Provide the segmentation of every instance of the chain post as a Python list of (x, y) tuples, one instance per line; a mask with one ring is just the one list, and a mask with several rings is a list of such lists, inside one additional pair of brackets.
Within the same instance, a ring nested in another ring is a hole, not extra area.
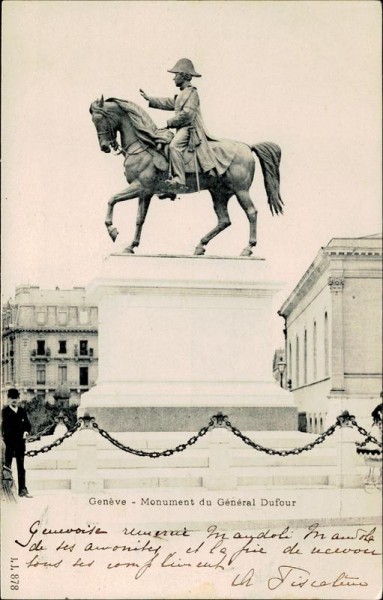
[(83, 416), (78, 419), (81, 423), (81, 430), (88, 429), (95, 429), (95, 418), (91, 416), (88, 412), (85, 412)]
[(98, 475), (97, 464), (97, 437), (90, 433), (95, 431), (97, 427), (95, 419), (86, 412), (78, 421), (80, 423), (79, 432), (77, 439), (77, 453), (76, 470), (71, 479), (71, 489), (76, 492), (93, 492), (100, 491), (103, 487), (103, 479)]
[(211, 419), (212, 424), (212, 428), (224, 428), (229, 429), (227, 421), (228, 421), (228, 417), (221, 412), (216, 413), (218, 414), (212, 416)]
[(354, 416), (349, 414), (350, 413), (346, 410), (345, 410), (338, 416), (335, 423), (341, 427), (352, 427), (352, 420), (356, 420)]
[(212, 417), (211, 421), (213, 422), (209, 438), (209, 448), (208, 463), (209, 467), (206, 476), (203, 477), (203, 486), (208, 489), (213, 490), (234, 490), (237, 486), (237, 477), (233, 474), (232, 467), (232, 451), (229, 436), (223, 429), (229, 430), (227, 416), (222, 413), (218, 413)]
[(66, 425), (68, 422), (68, 418), (61, 410), (57, 417), (54, 418), (55, 423), (58, 425)]
[(338, 471), (335, 477), (335, 482), (338, 488), (357, 488), (362, 487), (362, 477), (358, 469), (362, 463), (360, 458), (355, 450), (355, 433), (354, 429), (355, 417), (346, 410), (339, 415), (336, 420), (336, 424), (340, 429), (337, 444), (337, 455)]

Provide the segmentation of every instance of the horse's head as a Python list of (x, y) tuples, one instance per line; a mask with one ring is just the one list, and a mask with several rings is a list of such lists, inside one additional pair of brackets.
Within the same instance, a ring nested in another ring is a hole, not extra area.
[(100, 149), (104, 152), (109, 153), (111, 150), (111, 146), (115, 149), (117, 144), (116, 140), (117, 126), (116, 120), (110, 110), (109, 103), (105, 102), (102, 95), (101, 100), (97, 100), (92, 103), (89, 110), (92, 116), (92, 120), (96, 128), (99, 141)]

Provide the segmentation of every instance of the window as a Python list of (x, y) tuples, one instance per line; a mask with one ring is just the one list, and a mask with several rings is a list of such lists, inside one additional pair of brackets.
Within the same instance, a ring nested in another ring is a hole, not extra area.
[(80, 340), (80, 356), (87, 356), (88, 354), (88, 341), (86, 340)]
[(296, 363), (295, 367), (296, 375), (295, 373), (296, 378), (295, 387), (298, 387), (299, 385), (299, 340), (297, 335), (296, 338)]
[(328, 316), (327, 312), (325, 312), (324, 319), (324, 373), (325, 377), (328, 377), (329, 373), (329, 349), (328, 328)]
[(36, 370), (36, 380), (37, 384), (45, 384), (46, 382), (46, 370), (45, 365), (37, 365)]
[(293, 376), (292, 373), (292, 351), (291, 342), (289, 342), (289, 359), (288, 374), (288, 378), (291, 380)]
[(303, 373), (304, 379), (304, 384), (307, 384), (307, 331), (305, 328), (304, 333), (304, 375)]
[(88, 367), (80, 367), (79, 370), (79, 382), (80, 386), (88, 386), (89, 384), (89, 378)]
[(66, 340), (59, 340), (59, 346), (58, 353), (61, 354), (66, 354), (67, 352), (67, 344)]
[(45, 340), (37, 340), (37, 355), (45, 355)]
[(59, 365), (58, 368), (58, 380), (59, 384), (66, 384), (67, 382), (67, 366), (65, 365)]

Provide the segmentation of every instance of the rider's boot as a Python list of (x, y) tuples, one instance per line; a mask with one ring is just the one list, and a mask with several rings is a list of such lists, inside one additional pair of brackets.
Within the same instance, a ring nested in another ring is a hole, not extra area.
[(180, 179), (178, 176), (175, 176), (165, 181), (166, 184), (170, 190), (174, 190), (174, 192), (183, 192), (187, 190), (188, 188)]
[(162, 200), (166, 199), (170, 199), (172, 201), (176, 200), (177, 194), (172, 192), (168, 192), (168, 193), (159, 194), (158, 197), (158, 198)]

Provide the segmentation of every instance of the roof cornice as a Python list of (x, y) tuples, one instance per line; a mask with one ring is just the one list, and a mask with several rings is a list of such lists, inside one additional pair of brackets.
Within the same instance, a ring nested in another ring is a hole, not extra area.
[(20, 327), (12, 327), (2, 332), (3, 337), (7, 336), (13, 333), (32, 333), (45, 334), (49, 333), (68, 334), (77, 333), (92, 334), (97, 334), (99, 329), (89, 328), (91, 329), (81, 328), (60, 328), (48, 327), (46, 328), (42, 327), (36, 328), (32, 327), (28, 328)]
[[(357, 239), (356, 243), (355, 247), (346, 246), (340, 244), (336, 246), (327, 245), (326, 247), (322, 247), (316, 257), (278, 311), (278, 314), (283, 317), (287, 317), (292, 312), (298, 301), (306, 295), (308, 291), (320, 277), (325, 270), (331, 263), (331, 261), (337, 260), (350, 259), (350, 258), (371, 260), (381, 262), (382, 256), (382, 247), (357, 247)], [(345, 274), (347, 277), (347, 268)], [(370, 278), (373, 275), (369, 273)]]

